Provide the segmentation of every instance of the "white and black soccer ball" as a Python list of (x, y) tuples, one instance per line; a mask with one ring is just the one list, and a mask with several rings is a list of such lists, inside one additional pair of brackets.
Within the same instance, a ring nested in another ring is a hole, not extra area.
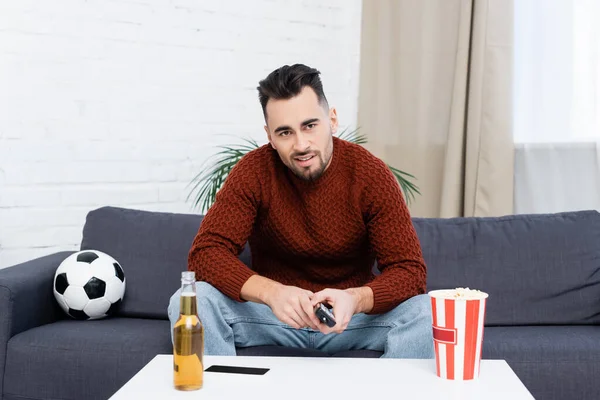
[(68, 257), (60, 264), (55, 273), (53, 289), (54, 295), (61, 308), (71, 317), (78, 320), (99, 319), (111, 315), (122, 302), (125, 291), (126, 281), (123, 269), (117, 261), (107, 254), (96, 250), (85, 250), (73, 254)]

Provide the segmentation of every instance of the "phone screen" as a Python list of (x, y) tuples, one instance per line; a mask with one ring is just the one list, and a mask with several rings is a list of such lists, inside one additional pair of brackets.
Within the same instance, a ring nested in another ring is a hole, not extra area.
[(207, 372), (212, 372), (229, 373), (240, 374), (263, 375), (270, 370), (267, 368), (242, 367), (235, 366), (213, 365), (204, 370)]

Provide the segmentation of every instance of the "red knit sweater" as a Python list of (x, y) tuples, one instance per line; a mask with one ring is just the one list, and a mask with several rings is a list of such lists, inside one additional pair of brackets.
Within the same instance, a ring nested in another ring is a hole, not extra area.
[[(370, 313), (375, 314), (389, 311), (405, 299), (426, 292), (426, 268), (422, 257), (421, 248), (399, 186), (386, 164), (362, 147), (334, 137), (333, 158), (328, 168), (316, 182), (307, 182), (298, 178), (283, 164), (275, 150), (267, 144), (247, 154), (233, 168), (204, 219), (190, 251), (188, 269), (194, 271), (197, 279), (209, 283), (233, 299), (243, 301), (240, 297), (241, 286), (255, 273), (284, 284), (297, 286), (314, 292), (327, 288), (347, 289), (351, 287), (370, 286), (374, 294), (374, 306)], [(252, 270), (237, 258), (248, 239), (252, 255)], [(376, 259), (381, 273), (377, 276), (372, 275), (372, 267)]]

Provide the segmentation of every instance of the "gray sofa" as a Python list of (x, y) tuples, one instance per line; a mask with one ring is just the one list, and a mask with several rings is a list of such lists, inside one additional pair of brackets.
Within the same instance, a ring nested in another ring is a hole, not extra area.
[[(428, 290), (465, 286), (489, 292), (483, 350), (483, 359), (505, 359), (537, 399), (600, 399), (600, 235), (600, 215), (596, 210), (546, 215), (526, 215), (495, 218), (413, 219), (428, 267)], [(96, 249), (110, 254), (120, 262), (127, 276), (127, 291), (118, 314), (108, 319), (84, 322), (67, 319), (57, 305), (51, 292), (55, 268), (72, 252), (61, 252), (0, 270), (0, 386), (3, 400), (44, 399), (107, 399), (156, 355), (172, 351), (166, 309), (170, 296), (180, 285), (180, 272), (186, 269), (187, 254), (203, 217), (197, 215), (158, 213), (110, 207), (105, 207), (88, 213), (80, 249)], [(274, 347), (238, 349), (240, 355), (332, 356), (321, 352)], [(380, 357), (378, 352), (356, 351), (333, 355), (340, 357)], [(247, 247), (239, 257), (251, 266)]]

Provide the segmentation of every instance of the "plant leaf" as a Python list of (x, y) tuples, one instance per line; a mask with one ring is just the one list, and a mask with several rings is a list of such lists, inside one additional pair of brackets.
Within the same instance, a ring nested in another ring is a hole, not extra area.
[(355, 129), (350, 131), (346, 127), (338, 136), (338, 138), (357, 144), (361, 145), (367, 143), (367, 138), (365, 135), (361, 134), (358, 133), (359, 129)]
[[(187, 197), (187, 202), (193, 197), (193, 207), (196, 208), (200, 206), (200, 213), (206, 213), (215, 201), (218, 192), (224, 183), (231, 170), (239, 161), (244, 156), (249, 152), (261, 146), (252, 138), (241, 138), (241, 143), (217, 146), (217, 152), (203, 163), (200, 171), (192, 180), (188, 186), (192, 186), (190, 192)], [(417, 179), (411, 174), (393, 167), (388, 164), (388, 166), (397, 180), (406, 199), (407, 203), (411, 203), (415, 198), (416, 194), (421, 194), (418, 187), (411, 180)], [(362, 145), (367, 143), (367, 136), (359, 132), (359, 128), (351, 130), (346, 128), (338, 134), (338, 138), (355, 144)]]
[(191, 183), (193, 186), (187, 198), (188, 200), (194, 195), (193, 208), (200, 206), (200, 213), (206, 213), (215, 201), (217, 193), (221, 188), (231, 170), (244, 155), (260, 146), (254, 139), (243, 139), (243, 143), (229, 145), (217, 146), (218, 151), (202, 165), (209, 164), (208, 168), (205, 168), (194, 177)]

